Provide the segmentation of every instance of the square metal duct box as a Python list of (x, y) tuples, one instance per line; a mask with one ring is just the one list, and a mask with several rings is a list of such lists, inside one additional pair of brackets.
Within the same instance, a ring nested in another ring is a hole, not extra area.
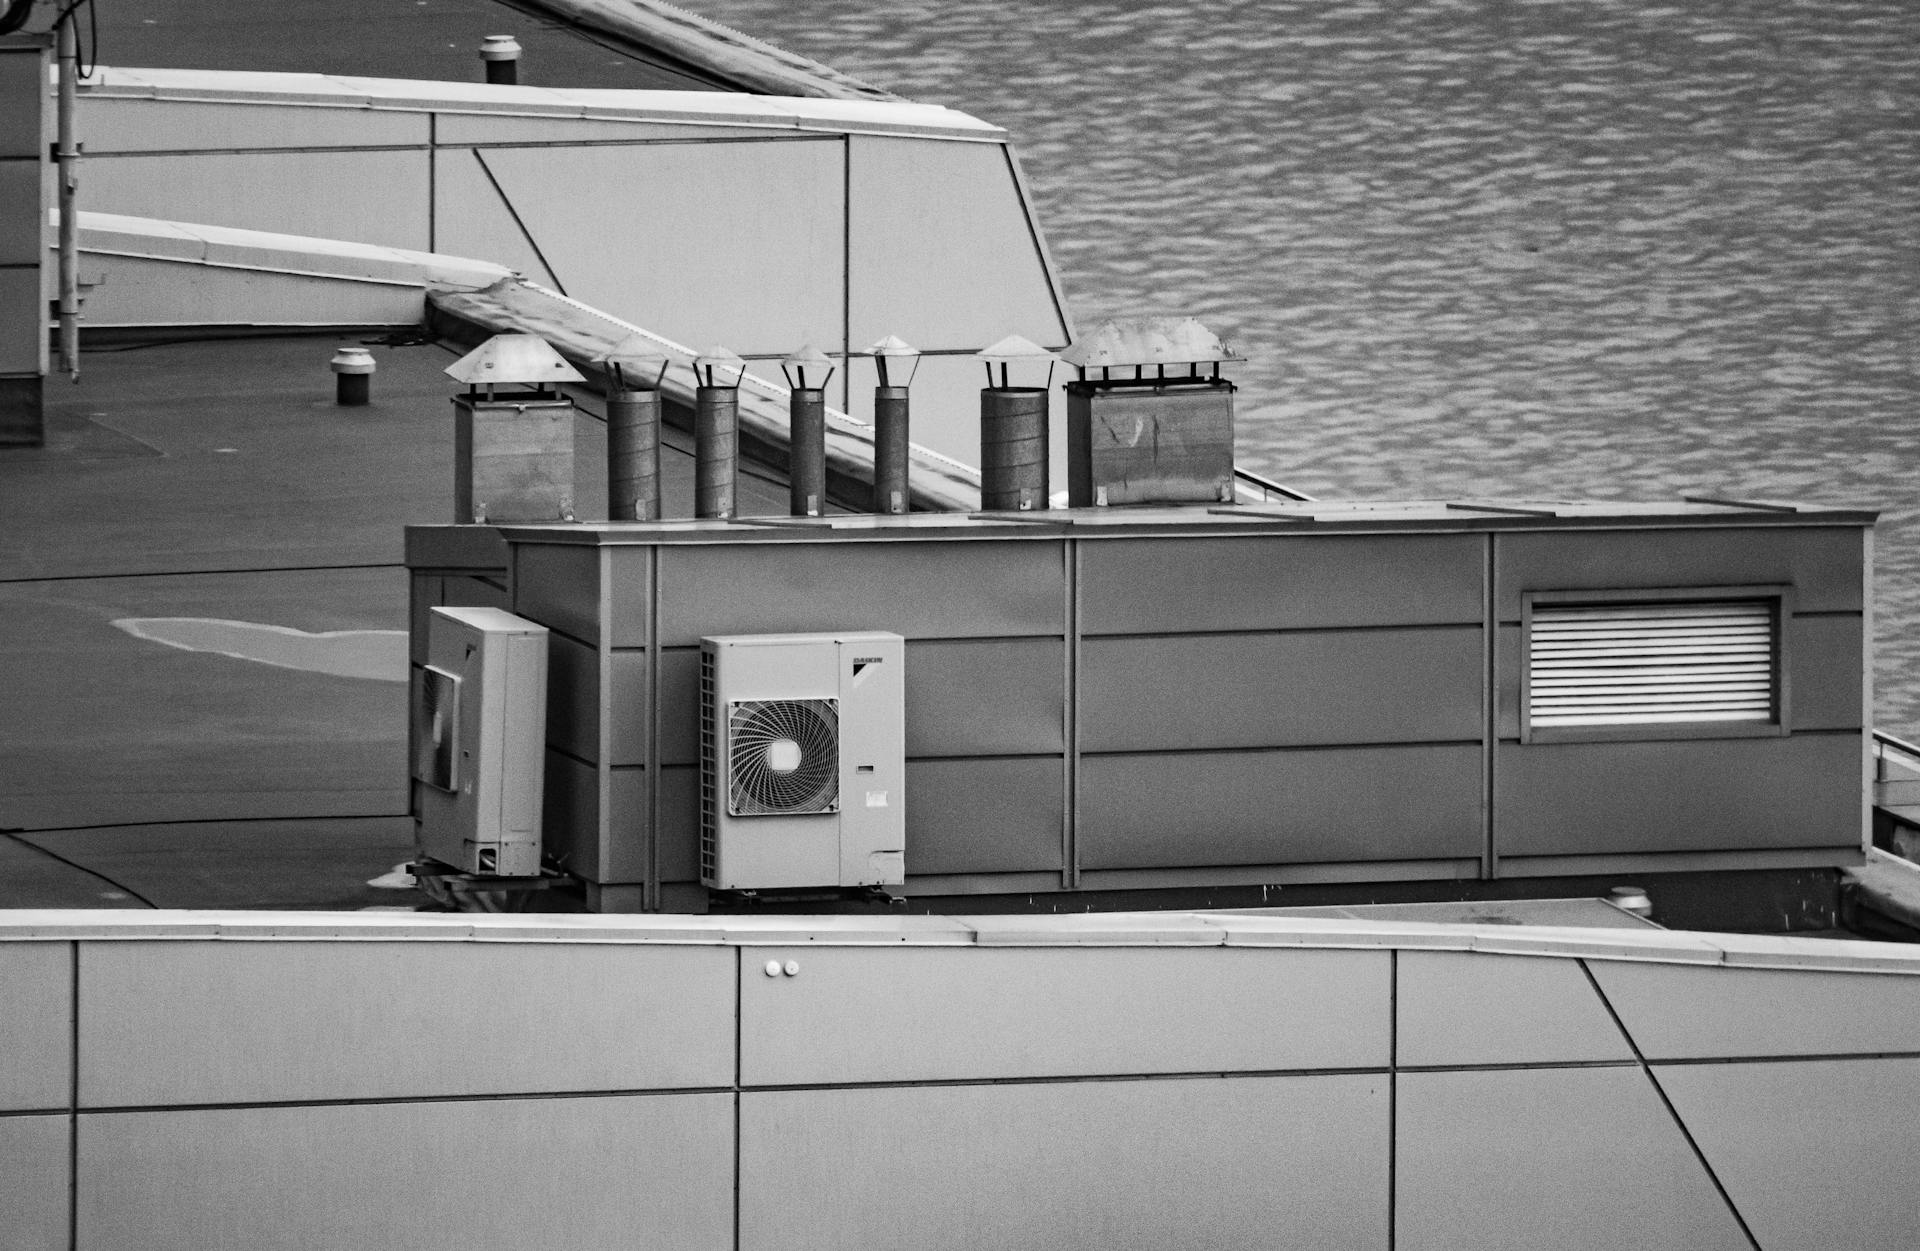
[(575, 409), (570, 399), (526, 396), (494, 399), (463, 395), (454, 397), (456, 417), (456, 521), (460, 523), (569, 521), (574, 519), (573, 425)]
[(1233, 498), (1234, 434), (1232, 383), (1211, 381), (1193, 385), (1130, 387), (1077, 382), (1068, 384), (1068, 482), (1070, 507), (1166, 502), (1230, 502)]

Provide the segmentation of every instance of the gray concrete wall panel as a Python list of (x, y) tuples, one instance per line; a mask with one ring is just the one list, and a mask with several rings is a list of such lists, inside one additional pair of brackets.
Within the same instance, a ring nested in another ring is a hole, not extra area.
[(1479, 740), (1483, 723), (1483, 634), (1476, 628), (1089, 639), (1083, 644), (1080, 665), (1080, 741), (1083, 752), (1140, 751), (1330, 744)]
[[(429, 155), (423, 150), (203, 154), (123, 157), (88, 162), (85, 193), (89, 210), (423, 250), (429, 250)], [(235, 186), (249, 189), (246, 195), (233, 195)]]
[(960, 874), (1053, 870), (1061, 869), (1065, 766), (1061, 756), (909, 760), (906, 773), (906, 864), (909, 875)]
[(665, 646), (692, 645), (706, 635), (841, 630), (890, 630), (912, 639), (1061, 634), (1064, 615), (1064, 578), (1060, 544), (1047, 541), (1010, 541), (993, 543), (894, 543), (677, 546), (661, 548), (661, 641)]
[(512, 268), (531, 281), (554, 287), (556, 279), (471, 149), (441, 147), (433, 153), (434, 187), (434, 250), (447, 255), (486, 260)]
[(1399, 954), (1396, 996), (1398, 1064), (1412, 1066), (1547, 1064), (1577, 1062), (1628, 1062), (1635, 1058), (1626, 1040), (1577, 961), (1471, 953), (1410, 951)]
[(43, 186), (43, 165), (36, 159), (6, 159), (0, 156), (0, 265), (39, 266), (45, 251), (43, 217), (41, 210)]
[(1920, 1195), (1911, 1182), (1913, 1111), (1920, 1106), (1920, 1060), (1905, 1058), (1658, 1067), (1659, 1081), (1762, 1248), (1845, 1248), (1849, 1251), (1905, 1251), (1913, 1246), (1920, 1223)]
[(1642, 1069), (1622, 1067), (1403, 1073), (1398, 1076), (1395, 1135), (1396, 1250), (1407, 1251), (1471, 1248), (1475, 1251), (1615, 1251), (1623, 1245), (1674, 1247), (1697, 1251), (1751, 1251), (1749, 1242)]
[(229, 100), (198, 101), (102, 96), (84, 92), (78, 99), (76, 120), (89, 160), (130, 152), (337, 147), (426, 146), (429, 140), (429, 115), (423, 112), (347, 107), (277, 105)]
[[(587, 643), (596, 645), (601, 639), (602, 551), (592, 547), (563, 544), (515, 544), (511, 547), (513, 612)], [(638, 624), (621, 622), (622, 629), (643, 631), (638, 643), (644, 645), (645, 615)]]
[(1497, 608), (1500, 621), (1519, 621), (1522, 592), (1535, 590), (1618, 589), (1790, 584), (1795, 589), (1796, 611), (1860, 611), (1862, 604), (1863, 535), (1859, 527), (1834, 527), (1523, 533), (1495, 535)]
[[(1388, 1058), (1388, 957), (1379, 951), (1286, 952), (1200, 948), (1116, 949), (848, 948), (759, 948), (744, 954), (741, 975), (741, 1082), (750, 1085), (913, 1081), (1107, 1074), (1289, 1070), (1385, 1066)], [(797, 960), (795, 976), (766, 977), (763, 960)]]
[(1081, 627), (1084, 634), (1171, 633), (1374, 625), (1477, 624), (1484, 620), (1482, 593), (1484, 535), (1394, 535), (1353, 537), (1151, 539), (1083, 545)]
[(71, 1101), (71, 1057), (73, 950), (69, 943), (10, 944), (0, 948), (0, 1057), (0, 1111), (68, 1108)]
[(858, 347), (892, 333), (925, 350), (979, 348), (1015, 333), (1048, 347), (1065, 347), (1068, 335), (1053, 298), (1038, 244), (1002, 145), (856, 136), (849, 139), (850, 339)]
[(1823, 971), (1699, 968), (1676, 965), (1594, 961), (1592, 970), (1628, 1032), (1649, 1060), (1920, 1052), (1920, 979)]
[(1582, 855), (1653, 852), (1857, 846), (1861, 838), (1863, 794), (1859, 735), (1805, 735), (1786, 737), (1560, 744), (1499, 744), (1495, 770), (1496, 850), (1499, 855)]
[[(0, 373), (36, 373), (40, 370), (41, 345), (45, 337), (44, 328), (35, 314), (41, 307), (41, 274), (37, 267), (0, 268), (0, 309), (7, 310), (8, 315), (0, 320)], [(23, 316), (19, 310), (35, 310)]]
[(741, 1251), (841, 1251), (845, 1248), (1041, 1247), (1070, 1251), (1133, 1247), (1315, 1247), (1386, 1251), (1387, 1085), (1381, 1076), (1302, 1077), (748, 1093), (741, 1098)]
[(127, 257), (88, 255), (88, 265), (101, 265), (105, 280), (87, 295), (87, 324), (97, 327), (174, 326), (191, 323), (276, 326), (388, 326), (412, 328), (425, 316), (421, 289), (397, 284), (380, 284), (239, 268), (224, 268)]
[(1081, 865), (1088, 868), (1138, 868), (1451, 858), (1481, 854), (1483, 750), (1473, 745), (1189, 753), (1087, 757), (1081, 763), (1078, 838)]
[(1795, 730), (1862, 728), (1864, 720), (1865, 643), (1863, 618), (1850, 614), (1830, 617), (1793, 616), (1786, 624), (1783, 654), (1788, 666), (1789, 698), (1789, 726)]
[[(0, 100), (8, 101), (8, 106), (0, 110), (0, 156), (38, 157), (49, 137), (48, 128), (53, 110), (47, 72), (47, 50), (43, 47), (17, 47), (0, 51)], [(32, 102), (43, 102), (42, 107), (34, 107)]]
[(1059, 639), (925, 640), (907, 644), (905, 658), (906, 750), (909, 757), (1059, 753), (1064, 749), (1065, 651)]
[[(84, 1108), (693, 1087), (730, 1083), (733, 1065), (713, 1040), (731, 1033), (734, 1008), (732, 953), (717, 947), (580, 946), (555, 961), (552, 948), (536, 944), (370, 943), (96, 943), (82, 950), (79, 1102)], [(474, 1028), (479, 1003), (487, 1004), (484, 1029)]]
[(70, 1194), (70, 1118), (66, 1116), (0, 1116), (0, 1197), (0, 1243), (10, 1251), (67, 1251), (75, 1245), (69, 1230)]
[[(844, 321), (843, 142), (837, 137), (695, 145), (639, 145), (618, 150), (618, 158), (601, 146), (487, 149), (486, 164), (568, 295), (601, 310), (699, 348), (721, 343), (739, 353), (786, 353), (807, 342), (840, 347)], [(645, 204), (647, 228), (622, 234), (619, 248), (606, 248), (606, 205)]]
[(79, 1130), (78, 1244), (92, 1251), (253, 1251), (265, 1247), (365, 1248), (405, 1247), (419, 1251), (518, 1251), (530, 1245), (599, 1251), (633, 1247), (637, 1231), (656, 1231), (676, 1249), (715, 1251), (732, 1246), (732, 1097), (724, 1093), (615, 1097), (228, 1109), (84, 1116)]

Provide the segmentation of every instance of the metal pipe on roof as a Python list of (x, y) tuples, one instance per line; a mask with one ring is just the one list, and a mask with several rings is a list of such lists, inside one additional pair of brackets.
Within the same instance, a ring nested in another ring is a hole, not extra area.
[(910, 508), (909, 475), (910, 463), (909, 392), (906, 386), (881, 386), (874, 390), (874, 495), (872, 511), (878, 514), (906, 514)]
[(77, 166), (80, 151), (74, 135), (78, 71), (77, 13), (69, 9), (56, 27), (56, 55), (59, 68), (56, 108), (57, 130), (55, 155), (58, 168), (58, 314), (61, 366), (76, 383), (79, 376), (79, 336)]
[(479, 53), (485, 68), (485, 82), (496, 85), (514, 85), (518, 83), (517, 66), (523, 49), (512, 35), (489, 35), (484, 37)]
[(606, 394), (608, 462), (609, 518), (621, 521), (655, 521), (661, 517), (659, 439), (661, 404), (658, 390), (609, 389)]

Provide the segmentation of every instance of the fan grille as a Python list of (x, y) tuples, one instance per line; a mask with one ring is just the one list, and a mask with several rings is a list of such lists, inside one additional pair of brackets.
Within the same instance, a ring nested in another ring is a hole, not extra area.
[(741, 816), (828, 813), (838, 811), (838, 712), (836, 699), (743, 701), (728, 705), (729, 815)]

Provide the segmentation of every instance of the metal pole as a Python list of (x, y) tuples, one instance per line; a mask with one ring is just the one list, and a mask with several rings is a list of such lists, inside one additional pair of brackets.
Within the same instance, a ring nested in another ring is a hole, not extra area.
[(661, 517), (659, 486), (660, 465), (658, 436), (660, 411), (659, 391), (610, 388), (607, 395), (609, 517), (614, 520), (655, 521)]
[(877, 514), (904, 514), (910, 511), (909, 478), (909, 393), (906, 387), (883, 386), (875, 388), (875, 475), (872, 511)]
[(696, 390), (695, 417), (695, 515), (700, 518), (733, 518), (737, 510), (737, 448), (738, 387), (701, 386)]
[(76, 383), (79, 375), (79, 337), (77, 163), (80, 153), (74, 137), (78, 65), (76, 15), (70, 11), (57, 27), (56, 52), (59, 68), (57, 102), (57, 137), (55, 155), (58, 168), (58, 261), (59, 267), (58, 300), (60, 366)]
[(797, 517), (820, 516), (824, 510), (825, 482), (825, 403), (823, 389), (795, 387), (790, 394), (790, 514)]

